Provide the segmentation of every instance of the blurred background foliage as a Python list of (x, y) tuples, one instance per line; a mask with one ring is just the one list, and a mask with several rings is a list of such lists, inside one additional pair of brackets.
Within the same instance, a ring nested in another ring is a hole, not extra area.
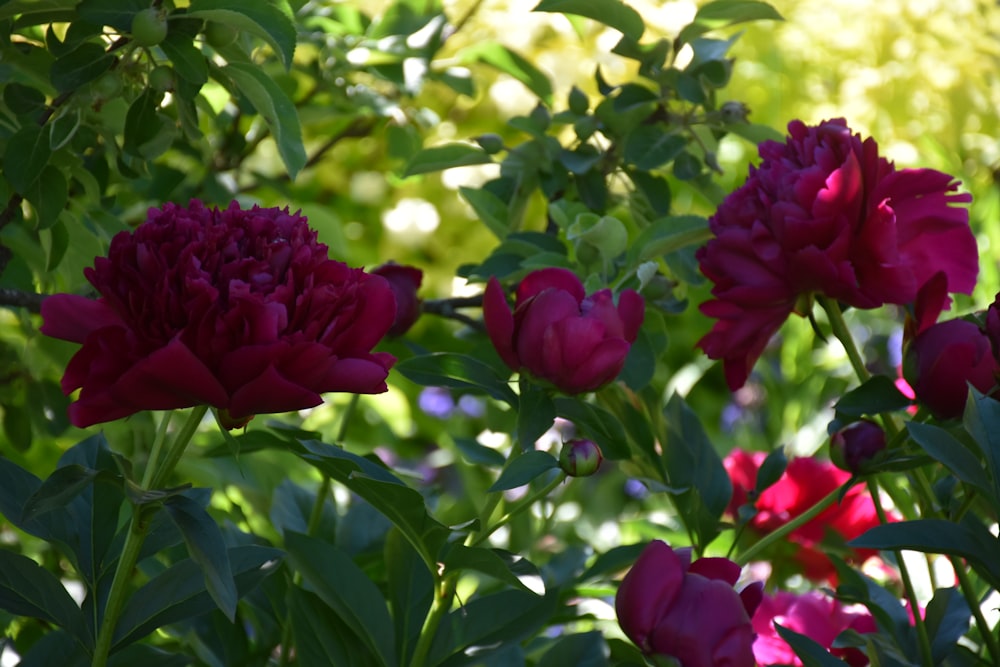
[[(541, 100), (553, 114), (571, 107), (574, 87), (592, 101), (601, 95), (601, 80), (619, 85), (636, 77), (638, 62), (612, 52), (620, 33), (591, 20), (532, 10), (536, 0), (389, 0), (382, 2), (291, 2), (298, 39), (292, 60), (281, 31), (235, 37), (253, 60), (230, 78), (183, 65), (183, 51), (170, 51), (173, 69), (156, 73), (160, 51), (127, 51), (117, 66), (82, 84), (57, 110), (53, 155), (69, 142), (79, 153), (52, 161), (61, 181), (28, 205), (16, 204), (0, 231), (0, 242), (12, 251), (0, 287), (29, 293), (87, 292), (83, 271), (117, 231), (141, 223), (148, 207), (195, 197), (222, 207), (230, 200), (303, 210), (337, 259), (369, 268), (390, 260), (424, 270), (422, 295), (428, 302), (478, 293), (480, 286), (456, 277), (460, 266), (484, 262), (499, 242), (459, 192), (498, 177), (499, 164), (480, 164), (406, 176), (407, 165), (422, 147), (492, 135), (513, 147), (529, 138), (511, 119), (530, 116)], [(902, 167), (930, 166), (956, 175), (973, 194), (972, 218), (982, 255), (981, 283), (973, 297), (956, 301), (957, 314), (986, 307), (998, 290), (1000, 127), (1000, 7), (990, 0), (777, 0), (772, 3), (785, 20), (745, 23), (712, 33), (734, 41), (727, 55), (736, 61), (715, 108), (729, 101), (746, 104), (752, 122), (783, 134), (787, 121), (845, 117), (854, 131), (875, 137), (884, 153)], [(673, 309), (662, 314), (668, 342), (657, 367), (658, 385), (684, 395), (722, 455), (734, 447), (770, 450), (782, 444), (803, 455), (823, 447), (832, 404), (853, 382), (841, 347), (818, 340), (808, 321), (795, 317), (784, 326), (746, 387), (731, 396), (717, 367), (692, 347), (711, 325), (695, 306), (707, 298), (708, 286), (693, 280), (677, 287)], [(422, 388), (393, 372), (388, 395), (360, 398), (360, 411), (338, 441), (344, 396), (302, 415), (301, 427), (361, 454), (375, 452), (401, 474), (426, 487), (430, 506), (446, 524), (468, 518), (468, 497), (478, 496), (494, 479), (482, 468), (457, 463), (479, 444), (495, 448), (515, 428), (512, 414), (476, 395)], [(29, 308), (0, 309), (0, 452), (41, 475), (51, 470), (59, 453), (83, 435), (67, 424), (58, 380), (74, 346), (41, 337)], [(631, 481), (628, 468), (606, 465), (602, 473), (568, 487), (558, 516), (522, 514), (505, 533), (513, 552), (559, 524), (559, 538), (543, 538), (533, 547), (555, 562), (587, 557), (564, 547), (568, 543), (603, 548), (678, 531), (665, 498)], [(318, 475), (293, 456), (270, 450), (233, 457), (218, 434), (202, 434), (201, 458), (185, 460), (179, 474), (197, 485), (215, 488), (214, 511), (239, 526), (269, 536), (273, 494), (287, 480), (314, 485)], [(4, 99), (0, 138), (9, 146), (21, 117), (44, 112), (21, 65), (36, 58), (69, 56), (93, 34), (73, 33), (17, 0), (0, 3), (0, 16), (20, 37), (4, 46), (25, 60), (0, 62)], [(749, 139), (729, 135), (717, 147), (720, 173), (696, 182), (669, 174), (672, 213), (708, 216), (723, 195), (742, 183), (756, 148)], [(403, 359), (419, 351), (458, 350), (488, 358), (493, 353), (466, 323), (427, 314), (406, 337), (383, 346)], [(873, 366), (891, 373), (898, 364), (903, 312), (895, 315), (850, 312), (847, 318)], [(645, 44), (660, 36), (672, 38), (694, 18), (699, 3), (632, 1), (646, 23)], [(384, 533), (375, 514), (339, 491), (342, 508), (357, 518), (337, 525), (353, 554), (374, 553)], [(147, 451), (154, 425), (147, 414), (105, 427), (109, 440), (126, 455)], [(546, 230), (544, 199), (537, 194), (525, 203), (523, 230)], [(225, 34), (195, 39), (199, 48), (239, 63)], [(140, 136), (122, 139), (143, 109), (156, 118)], [(261, 98), (258, 67), (281, 89)], [(67, 208), (47, 211), (44, 199), (63, 195)], [(297, 154), (291, 137), (300, 130), (306, 152)], [(301, 125), (292, 122), (284, 103), (295, 105)], [(7, 156), (4, 173), (24, 167)], [(3, 183), (0, 198), (10, 201), (14, 190)], [(83, 2), (96, 13), (108, 3)], [(191, 82), (207, 80), (196, 96)], [(610, 618), (610, 607), (592, 613)], [(47, 7), (75, 6), (54, 0)]]

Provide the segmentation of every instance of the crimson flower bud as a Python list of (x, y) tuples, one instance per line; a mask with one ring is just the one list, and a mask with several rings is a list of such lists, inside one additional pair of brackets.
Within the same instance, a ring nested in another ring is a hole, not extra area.
[(830, 458), (838, 468), (853, 473), (858, 473), (863, 471), (864, 466), (886, 447), (886, 439), (884, 430), (878, 425), (868, 420), (860, 420), (841, 429), (832, 436), (830, 446)]
[(416, 321), (421, 313), (422, 303), (416, 294), (422, 282), (422, 271), (414, 267), (389, 262), (370, 271), (371, 274), (378, 275), (386, 279), (396, 299), (396, 313), (394, 321), (387, 334), (391, 336), (399, 336), (405, 333)]
[(591, 440), (585, 439), (574, 439), (564, 443), (559, 456), (559, 466), (568, 476), (579, 477), (590, 476), (598, 470), (603, 460), (602, 452), (597, 444)]

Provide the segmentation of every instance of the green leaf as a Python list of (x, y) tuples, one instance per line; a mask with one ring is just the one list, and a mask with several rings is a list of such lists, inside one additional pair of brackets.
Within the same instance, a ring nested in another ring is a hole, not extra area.
[(505, 461), (504, 455), (494, 449), (484, 446), (472, 438), (461, 437), (453, 434), (451, 437), (462, 456), (469, 464), (493, 467), (501, 467)]
[(366, 648), (361, 639), (355, 635), (341, 618), (316, 595), (298, 588), (292, 588), (289, 592), (287, 601), (295, 643), (296, 663), (302, 667), (329, 667), (335, 665), (350, 665), (360, 667), (376, 667), (379, 663)]
[(231, 622), (235, 622), (235, 616), (238, 594), (229, 561), (225, 542), (218, 524), (201, 505), (186, 496), (179, 495), (171, 498), (164, 504), (168, 514), (181, 533), (190, 556), (199, 566), (203, 572), (206, 589), (218, 607)]
[(750, 123), (732, 123), (726, 126), (727, 131), (741, 137), (754, 144), (759, 144), (765, 141), (775, 141), (780, 142), (784, 141), (784, 135), (780, 132), (768, 126)]
[[(512, 561), (509, 553), (493, 549), (477, 547), (468, 547), (457, 543), (452, 545), (445, 554), (443, 562), (446, 570), (473, 570), (490, 576), (515, 588), (534, 594), (538, 594), (526, 585), (517, 574), (511, 570)], [(533, 573), (537, 577), (537, 570), (532, 567)], [(522, 560), (513, 562), (519, 564), (526, 561)]]
[(208, 81), (208, 67), (205, 56), (192, 42), (188, 35), (171, 33), (159, 46), (168, 57), (177, 75), (195, 86), (200, 87)]
[(635, 10), (619, 0), (542, 0), (532, 11), (553, 12), (578, 15), (595, 20), (619, 31), (632, 40), (638, 41), (644, 32), (645, 26), (641, 15)]
[(911, 401), (899, 391), (892, 379), (885, 375), (875, 375), (854, 389), (843, 395), (835, 405), (836, 412), (855, 417), (860, 417), (864, 415), (872, 415), (904, 409), (910, 405)]
[(492, 157), (478, 146), (465, 143), (454, 142), (422, 149), (411, 158), (403, 174), (404, 177), (439, 171), (451, 168), (474, 165), (492, 163)]
[(114, 60), (113, 56), (105, 51), (104, 47), (100, 43), (90, 42), (85, 42), (69, 53), (58, 58), (53, 64), (50, 72), (51, 82), (60, 93), (64, 93), (77, 89), (94, 80), (110, 68)]
[(520, 390), (517, 414), (517, 438), (523, 450), (534, 449), (535, 441), (545, 433), (553, 424), (556, 417), (556, 410), (551, 397), (546, 390), (523, 378), (520, 383)]
[(0, 20), (9, 19), (19, 15), (26, 14), (57, 12), (71, 10), (74, 8), (78, 0), (14, 0), (0, 4)]
[(557, 415), (573, 422), (583, 435), (592, 439), (599, 445), (605, 458), (612, 460), (626, 459), (630, 454), (626, 441), (626, 435), (621, 423), (612, 413), (601, 407), (575, 398), (558, 398), (554, 401), (556, 408)]
[(286, 0), (192, 0), (187, 17), (216, 21), (254, 34), (268, 42), (278, 55), (286, 69), (290, 68), (296, 44), (296, 30), (292, 13)]
[(642, 262), (658, 258), (688, 247), (700, 245), (712, 238), (713, 234), (709, 228), (707, 219), (700, 216), (690, 215), (668, 216), (656, 220), (643, 230), (631, 245), (628, 255), (630, 265), (636, 265)]
[(995, 505), (998, 500), (991, 481), (983, 469), (981, 461), (961, 442), (944, 429), (934, 425), (915, 422), (908, 422), (907, 429), (911, 438), (928, 454), (943, 465), (960, 480), (974, 487), (981, 492)]
[(614, 547), (604, 553), (598, 555), (589, 568), (579, 577), (579, 581), (584, 582), (599, 578), (604, 578), (610, 575), (623, 570), (633, 565), (648, 543), (643, 542), (634, 544)]
[(27, 126), (17, 132), (8, 140), (3, 159), (3, 175), (14, 189), (23, 195), (27, 193), (32, 185), (38, 180), (46, 166), (51, 155), (49, 144), (48, 133), (38, 126)]
[(71, 465), (58, 468), (44, 481), (37, 491), (26, 500), (22, 510), (22, 521), (28, 521), (45, 512), (65, 506), (93, 482), (100, 472), (78, 465)]
[[(144, 585), (131, 596), (125, 606), (115, 632), (113, 649), (117, 650), (138, 640), (161, 627), (211, 611), (218, 607), (205, 588), (204, 576), (199, 565), (191, 559), (184, 559), (163, 571)], [(238, 597), (245, 595), (264, 579), (277, 569), (283, 554), (277, 549), (253, 545), (228, 548), (227, 557), (236, 582)]]
[(673, 160), (687, 145), (688, 139), (676, 132), (672, 132), (659, 125), (641, 125), (629, 133), (625, 138), (624, 151), (624, 160), (639, 169), (647, 171), (661, 166)]
[(143, 147), (154, 141), (167, 120), (159, 111), (162, 94), (148, 89), (133, 101), (128, 110), (125, 121), (123, 146), (126, 151), (138, 157), (143, 157)]
[[(46, 229), (53, 228), (68, 201), (69, 193), (66, 177), (59, 169), (51, 165), (45, 165), (38, 179), (33, 182), (23, 194), (26, 200), (34, 207), (37, 218), (36, 225), (38, 229)], [(50, 252), (49, 267), (53, 268), (53, 255), (57, 264), (66, 247), (53, 247), (57, 252)]]
[(40, 618), (65, 629), (86, 647), (91, 646), (91, 640), (85, 629), (85, 622), (81, 611), (58, 578), (29, 558), (5, 549), (0, 551), (0, 608), (15, 615)]
[(45, 94), (36, 88), (16, 82), (6, 83), (3, 92), (3, 103), (14, 113), (20, 115), (34, 114), (43, 110), (46, 105)]
[(51, 667), (55, 665), (62, 667), (90, 667), (91, 663), (90, 657), (86, 652), (81, 650), (79, 643), (65, 631), (57, 629), (46, 633), (22, 655), (17, 667)]
[(639, 171), (634, 171), (627, 174), (637, 189), (637, 194), (645, 198), (654, 214), (658, 216), (665, 216), (669, 213), (672, 199), (670, 186), (667, 180), (661, 176)]
[(573, 634), (562, 637), (550, 648), (545, 653), (537, 663), (537, 667), (564, 667), (570, 665), (577, 667), (606, 667), (609, 663), (608, 659), (610, 651), (602, 633), (597, 630), (585, 633)]
[(72, 139), (80, 125), (81, 119), (81, 113), (79, 109), (66, 108), (66, 110), (50, 121), (48, 126), (49, 130), (49, 138), (50, 148), (53, 152), (57, 151), (64, 146)]
[(100, 26), (110, 26), (121, 32), (130, 33), (133, 17), (140, 11), (150, 6), (149, 0), (82, 0), (78, 7), (79, 17), (85, 21)]
[(558, 461), (550, 454), (544, 451), (532, 450), (519, 455), (505, 468), (499, 477), (487, 491), (492, 492), (506, 490), (527, 484), (546, 472), (558, 467)]
[(548, 106), (551, 106), (553, 90), (549, 77), (516, 52), (496, 42), (482, 42), (465, 49), (461, 55), (461, 62), (465, 64), (475, 62), (481, 62), (489, 65), (521, 82)]
[(497, 238), (503, 240), (509, 230), (509, 211), (506, 203), (493, 193), (488, 190), (459, 186), (459, 195), (471, 206), (478, 217)]
[(984, 395), (974, 388), (970, 388), (971, 395), (966, 404), (963, 420), (964, 427), (979, 447), (986, 462), (986, 469), (993, 483), (993, 498), (1000, 498), (1000, 401)]
[(845, 662), (831, 655), (828, 650), (806, 635), (798, 633), (775, 622), (774, 626), (780, 636), (795, 652), (802, 662), (803, 667), (844, 667)]
[(953, 587), (935, 590), (933, 597), (926, 607), (925, 617), (928, 633), (932, 643), (931, 647), (934, 664), (941, 664), (953, 651), (959, 639), (965, 635), (969, 628), (971, 615), (968, 603), (959, 589)]
[(295, 106), (283, 90), (263, 71), (258, 66), (239, 63), (229, 63), (222, 71), (231, 78), (243, 95), (247, 98), (269, 125), (274, 136), (278, 151), (292, 180), (305, 165), (307, 159), (302, 139), (299, 117)]
[(395, 641), (392, 621), (382, 595), (378, 588), (345, 552), (322, 540), (297, 533), (291, 532), (286, 535), (286, 546), (290, 563), (302, 577), (305, 584), (327, 604), (363, 642), (367, 649), (379, 659), (379, 663), (385, 667), (395, 667), (398, 663), (394, 650)]
[(394, 368), (408, 379), (423, 386), (443, 386), (455, 388), (476, 389), (483, 391), (494, 398), (505, 402), (515, 408), (518, 403), (518, 397), (508, 385), (506, 379), (498, 375), (492, 367), (470, 356), (454, 353), (433, 353), (407, 359), (397, 364)]
[(26, 451), (30, 449), (33, 439), (33, 431), (29, 414), (23, 407), (13, 405), (0, 406), (3, 412), (2, 428), (5, 436), (12, 446), (19, 451)]
[[(316, 499), (316, 494), (289, 479), (284, 479), (274, 492), (269, 518), (276, 531), (280, 534), (290, 531), (308, 533), (308, 524)], [(335, 535), (338, 515), (331, 502), (324, 502), (320, 521), (315, 531), (316, 535)]]
[(787, 467), (788, 461), (784, 451), (784, 446), (780, 446), (776, 449), (771, 451), (764, 460), (758, 470), (755, 486), (755, 490), (758, 494), (762, 493), (776, 483), (784, 473)]
[(744, 22), (760, 20), (783, 20), (783, 18), (770, 4), (756, 0), (715, 0), (700, 7), (692, 23), (682, 29), (677, 39), (678, 44), (690, 43), (694, 39), (708, 31)]
[(418, 640), (424, 621), (434, 599), (434, 578), (424, 565), (419, 555), (399, 530), (391, 530), (386, 534), (384, 552), (386, 571), (387, 597), (393, 617), (400, 664), (410, 664), (412, 651)]

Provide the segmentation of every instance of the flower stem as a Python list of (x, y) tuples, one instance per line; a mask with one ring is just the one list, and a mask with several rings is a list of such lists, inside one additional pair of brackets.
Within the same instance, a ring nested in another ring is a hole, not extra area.
[(1000, 644), (994, 635), (983, 614), (979, 600), (975, 593), (970, 579), (965, 569), (965, 564), (956, 556), (949, 557), (964, 596), (968, 602), (983, 641), (991, 658), (992, 664), (1000, 664)]
[(746, 565), (757, 555), (773, 544), (784, 539), (790, 533), (814, 518), (834, 503), (841, 492), (841, 487), (838, 487), (825, 496), (805, 512), (766, 535), (736, 558), (735, 562), (742, 566)]
[(564, 471), (560, 471), (558, 475), (547, 484), (530, 495), (524, 498), (512, 509), (499, 518), (495, 523), (479, 533), (469, 544), (469, 546), (476, 546), (484, 541), (497, 530), (508, 523), (515, 517), (538, 501), (547, 497), (549, 493), (566, 480), (567, 475)]
[[(117, 564), (98, 633), (91, 665), (95, 667), (105, 667), (112, 647), (113, 634), (125, 602), (127, 586), (138, 559), (148, 528), (148, 516), (153, 508), (143, 505), (134, 507), (127, 537)], [(189, 414), (187, 420), (168, 450), (162, 465), (157, 465), (156, 457), (158, 447), (156, 443), (143, 478), (142, 490), (156, 489), (169, 477), (207, 411), (208, 406), (197, 406)], [(156, 436), (159, 442), (161, 433)], [(169, 420), (169, 415), (163, 418)]]

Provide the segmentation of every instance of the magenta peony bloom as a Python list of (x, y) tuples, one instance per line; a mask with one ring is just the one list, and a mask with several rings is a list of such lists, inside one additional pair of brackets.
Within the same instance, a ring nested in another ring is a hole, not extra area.
[(869, 663), (867, 656), (856, 648), (830, 648), (834, 640), (843, 630), (852, 629), (862, 634), (876, 632), (877, 628), (874, 619), (867, 610), (857, 607), (851, 608), (817, 591), (812, 591), (801, 595), (780, 591), (773, 596), (765, 595), (751, 620), (757, 637), (752, 649), (759, 666), (785, 665), (802, 666), (802, 662), (787, 643), (777, 633), (775, 623), (807, 636), (829, 650), (831, 654), (842, 659), (852, 667), (863, 667)]
[(741, 567), (726, 558), (703, 558), (691, 563), (691, 549), (673, 549), (657, 539), (646, 547), (620, 585), (615, 603), (619, 623), (626, 635), (646, 654), (672, 657), (685, 667), (754, 667), (752, 647), (754, 636), (750, 619), (761, 599), (763, 583), (755, 582), (738, 594), (733, 587), (739, 578)]
[(394, 293), (396, 301), (396, 315), (393, 323), (388, 332), (389, 336), (399, 336), (407, 332), (421, 315), (422, 302), (416, 294), (422, 282), (423, 274), (421, 270), (411, 266), (401, 265), (391, 262), (371, 270), (370, 273), (381, 276), (387, 280)]
[(971, 195), (957, 192), (958, 182), (946, 174), (928, 169), (899, 170), (879, 155), (875, 141), (852, 134), (843, 119), (832, 119), (814, 127), (793, 120), (786, 143), (767, 141), (759, 146), (760, 166), (751, 168), (747, 182), (726, 198), (709, 222), (715, 237), (696, 254), (702, 271), (713, 283), (713, 299), (700, 306), (703, 313), (718, 320), (698, 344), (712, 359), (722, 359), (728, 386), (734, 390), (742, 386), (770, 338), (792, 312), (799, 311), (816, 292), (857, 308), (874, 308), (886, 303), (912, 303), (921, 285), (937, 272), (944, 272), (950, 292), (972, 293), (978, 271), (978, 255), (966, 208), (952, 205), (971, 201)]
[(563, 268), (546, 268), (529, 273), (517, 288), (516, 309), (512, 314), (497, 278), (491, 278), (484, 295), (483, 310), (486, 329), (498, 353), (512, 370), (525, 370), (535, 377), (549, 382), (566, 394), (577, 394), (595, 390), (615, 379), (622, 369), (631, 344), (635, 340), (644, 316), (643, 298), (632, 290), (623, 290), (616, 307), (611, 291), (606, 288), (588, 296), (576, 275)]
[[(755, 503), (758, 512), (749, 522), (749, 527), (763, 534), (774, 530), (802, 514), (850, 478), (851, 474), (836, 468), (832, 463), (808, 457), (798, 457), (789, 461), (785, 472), (777, 482), (762, 492)], [(851, 487), (840, 502), (829, 507), (812, 519), (790, 533), (788, 540), (798, 546), (794, 559), (804, 575), (815, 580), (834, 580), (835, 569), (823, 550), (823, 542), (829, 531), (848, 541), (880, 524), (874, 504), (864, 487), (856, 485)], [(733, 494), (727, 511), (735, 517), (739, 507), (746, 503), (750, 492), (755, 489), (758, 469), (766, 457), (764, 452), (749, 452), (735, 448), (723, 461), (733, 486)], [(873, 550), (853, 550), (854, 560), (861, 562), (878, 552)]]
[(377, 393), (386, 391), (385, 379), (395, 359), (389, 354), (370, 352), (392, 324), (395, 311), (393, 294), (385, 280), (329, 259), (326, 246), (318, 242), (303, 217), (278, 208), (242, 210), (235, 201), (223, 212), (193, 200), (188, 208), (170, 204), (149, 211), (148, 219), (133, 232), (121, 232), (113, 238), (107, 258), (100, 257), (84, 274), (101, 295), (97, 300), (65, 294), (51, 296), (42, 303), (43, 334), (83, 344), (67, 366), (61, 385), (66, 393), (81, 389), (79, 399), (70, 406), (70, 421), (79, 428), (120, 418), (148, 409), (173, 409), (205, 404), (218, 408), (235, 426), (257, 414), (303, 409), (321, 403), (321, 392)]

